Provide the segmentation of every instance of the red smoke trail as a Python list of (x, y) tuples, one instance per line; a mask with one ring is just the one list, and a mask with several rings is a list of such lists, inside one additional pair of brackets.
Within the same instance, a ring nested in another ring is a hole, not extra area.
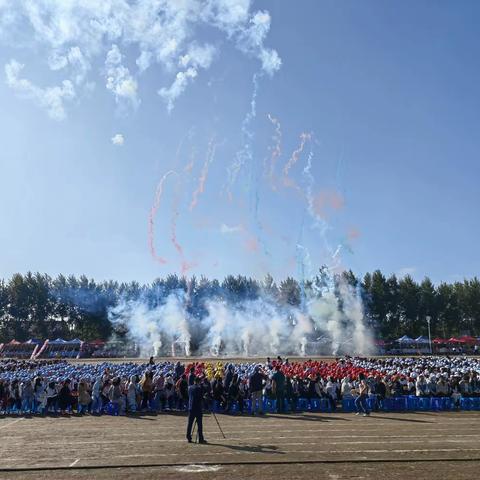
[[(183, 248), (179, 242), (177, 236), (177, 222), (179, 215), (179, 196), (177, 191), (175, 195), (173, 204), (171, 222), (171, 241), (174, 247), (178, 253), (181, 259), (181, 272), (183, 276), (192, 268), (197, 264), (194, 262), (190, 263), (186, 261), (184, 253)], [(195, 158), (193, 150), (189, 162), (183, 169), (188, 176), (193, 169)]]
[(164, 184), (167, 178), (171, 175), (177, 173), (172, 170), (170, 170), (162, 177), (157, 187), (155, 195), (154, 202), (150, 211), (149, 218), (149, 242), (150, 252), (154, 260), (158, 262), (163, 265), (167, 263), (166, 259), (157, 255), (155, 247), (154, 237), (155, 225), (155, 218), (158, 211), (163, 193), (164, 188)]
[[(153, 259), (163, 265), (163, 264), (167, 263), (166, 259), (157, 255), (154, 242), (155, 220), (156, 215), (160, 206), (161, 198), (163, 194), (164, 183), (171, 174), (179, 175), (173, 170), (166, 173), (161, 179), (157, 187), (154, 199), (154, 202), (151, 208), (149, 216), (149, 236), (148, 234), (150, 252)], [(179, 143), (176, 152), (174, 166), (177, 167), (178, 160), (184, 143), (186, 139), (192, 137), (192, 129), (190, 129), (184, 136)], [(192, 159), (192, 168), (193, 166), (193, 157)]]
[(214, 158), (217, 145), (214, 140), (214, 138), (212, 138), (209, 143), (206, 158), (200, 175), (197, 189), (193, 192), (192, 199), (190, 206), (191, 211), (195, 208), (198, 202), (198, 198), (204, 191), (205, 187), (205, 183), (208, 175), (209, 167), (212, 162)]
[(182, 274), (185, 274), (188, 269), (187, 266), (188, 265), (185, 260), (183, 249), (177, 239), (177, 235), (176, 231), (177, 227), (177, 220), (179, 215), (178, 206), (178, 196), (176, 196), (174, 202), (172, 215), (171, 220), (171, 235), (170, 239), (174, 247), (177, 251), (181, 259), (181, 268)]
[(184, 168), (184, 172), (189, 175), (192, 171), (195, 164), (196, 157), (194, 148), (192, 148), (191, 151), (190, 157), (190, 161), (186, 164)]
[(272, 137), (275, 143), (271, 153), (270, 164), (269, 170), (267, 176), (271, 184), (274, 189), (276, 188), (275, 183), (275, 169), (277, 161), (281, 155), (281, 141), (282, 137), (281, 126), (279, 120), (267, 113), (268, 118), (271, 122), (275, 128), (275, 132)]
[(298, 148), (292, 154), (292, 155), (286, 163), (283, 170), (283, 178), (285, 186), (294, 188), (299, 189), (299, 188), (293, 180), (289, 178), (289, 173), (292, 167), (297, 163), (301, 153), (303, 152), (306, 142), (311, 140), (311, 133), (302, 133), (300, 136), (300, 144)]

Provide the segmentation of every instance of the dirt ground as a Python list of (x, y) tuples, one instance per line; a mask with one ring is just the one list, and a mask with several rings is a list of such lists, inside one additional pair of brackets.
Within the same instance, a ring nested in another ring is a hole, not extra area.
[(321, 414), (269, 415), (262, 417), (217, 415), (226, 437), (222, 436), (212, 415), (205, 415), (205, 433), (209, 445), (188, 444), (185, 439), (186, 415), (166, 414), (131, 417), (93, 417), (19, 418), (11, 417), (0, 419), (0, 479), (112, 479), (119, 480), (135, 478), (150, 479), (162, 478), (199, 479), (309, 479), (378, 478), (409, 479), (432, 478), (441, 474), (442, 478), (468, 479), (477, 477), (480, 472), (480, 412), (400, 413), (373, 414), (367, 418), (350, 414)]

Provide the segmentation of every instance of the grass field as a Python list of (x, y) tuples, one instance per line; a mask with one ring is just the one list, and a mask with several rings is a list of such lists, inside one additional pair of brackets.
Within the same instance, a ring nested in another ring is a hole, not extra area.
[(217, 415), (226, 436), (222, 437), (212, 416), (205, 415), (205, 433), (209, 445), (188, 444), (185, 439), (186, 416), (181, 414), (164, 414), (133, 417), (96, 417), (18, 418), (12, 417), (0, 419), (1, 464), (0, 479), (84, 479), (175, 478), (204, 480), (225, 478), (294, 479), (390, 478), (407, 479), (431, 478), (441, 475), (442, 480), (448, 478), (465, 479), (476, 478), (480, 468), (480, 414), (473, 412), (423, 413), (373, 414), (368, 418), (347, 414), (320, 414), (268, 415), (262, 418)]

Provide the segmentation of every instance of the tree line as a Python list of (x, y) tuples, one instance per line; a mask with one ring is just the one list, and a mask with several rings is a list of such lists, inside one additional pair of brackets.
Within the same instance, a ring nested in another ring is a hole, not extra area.
[[(12, 340), (24, 341), (30, 338), (79, 338), (83, 340), (108, 339), (114, 333), (121, 336), (127, 333), (114, 329), (109, 319), (109, 310), (123, 301), (144, 301), (152, 308), (162, 304), (170, 293), (181, 291), (185, 292), (187, 314), (200, 318), (207, 314), (205, 303), (207, 299), (220, 299), (233, 303), (255, 299), (266, 294), (280, 304), (301, 307), (303, 294), (312, 286), (312, 280), (300, 282), (290, 277), (276, 283), (269, 274), (261, 281), (243, 276), (227, 276), (221, 281), (204, 277), (188, 279), (174, 275), (156, 279), (152, 284), (142, 285), (137, 282), (123, 283), (113, 281), (97, 282), (84, 276), (58, 276), (53, 278), (45, 274), (30, 272), (24, 275), (15, 273), (10, 279), (0, 280), (0, 343)], [(476, 277), (462, 282), (433, 284), (429, 278), (417, 283), (410, 275), (399, 278), (395, 275), (385, 276), (381, 271), (377, 270), (360, 278), (350, 271), (334, 275), (331, 280), (334, 289), (341, 282), (346, 282), (360, 295), (363, 301), (366, 322), (377, 338), (393, 339), (405, 334), (414, 337), (428, 334), (426, 318), (430, 316), (432, 336), (448, 337), (463, 334), (480, 335), (480, 281)], [(316, 278), (328, 276), (326, 267), (322, 267)]]

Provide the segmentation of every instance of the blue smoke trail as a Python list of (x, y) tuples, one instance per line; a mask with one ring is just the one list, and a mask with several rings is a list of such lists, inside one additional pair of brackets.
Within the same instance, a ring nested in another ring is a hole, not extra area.
[(253, 91), (250, 106), (250, 110), (246, 115), (242, 123), (241, 129), (243, 146), (237, 153), (234, 160), (228, 169), (227, 195), (231, 196), (233, 187), (234, 187), (237, 181), (239, 173), (246, 164), (251, 164), (253, 160), (252, 146), (254, 135), (251, 126), (252, 121), (256, 118), (256, 101), (258, 93), (258, 79), (263, 75), (260, 73), (255, 73), (253, 76)]
[[(300, 291), (301, 299), (300, 308), (303, 313), (306, 309), (306, 294), (305, 290), (306, 266), (306, 262), (310, 263), (310, 256), (307, 248), (303, 244), (303, 235), (305, 219), (305, 211), (304, 211), (301, 222), (298, 240), (296, 247), (296, 256), (299, 279)], [(310, 274), (310, 271), (307, 273)]]
[[(308, 155), (306, 165), (303, 170), (303, 175), (305, 182), (305, 192), (307, 204), (307, 211), (312, 220), (312, 228), (319, 230), (324, 246), (330, 257), (334, 262), (338, 263), (338, 258), (342, 245), (338, 245), (334, 252), (328, 240), (327, 235), (328, 230), (331, 228), (328, 223), (315, 212), (313, 190), (315, 182), (315, 179), (312, 173), (312, 162), (314, 155), (313, 147), (312, 144)], [(332, 268), (336, 265), (334, 265), (329, 268)]]

